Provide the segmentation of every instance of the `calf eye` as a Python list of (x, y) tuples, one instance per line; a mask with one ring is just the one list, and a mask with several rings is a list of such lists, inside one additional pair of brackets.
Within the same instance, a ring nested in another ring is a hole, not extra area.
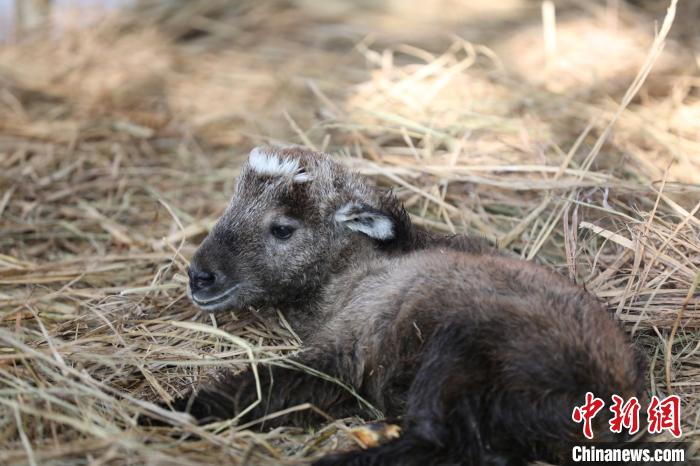
[(272, 225), (270, 230), (273, 236), (279, 239), (284, 240), (288, 239), (291, 237), (295, 230), (293, 227), (286, 225)]

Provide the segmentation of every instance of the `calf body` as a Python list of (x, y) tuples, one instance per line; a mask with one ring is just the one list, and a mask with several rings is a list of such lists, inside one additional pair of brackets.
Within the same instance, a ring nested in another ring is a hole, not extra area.
[[(607, 399), (613, 394), (642, 397), (642, 381), (639, 358), (626, 337), (599, 303), (582, 289), (546, 268), (498, 254), (482, 241), (463, 237), (435, 237), (414, 227), (398, 202), (324, 155), (297, 149), (255, 149), (243, 170), (231, 205), (191, 260), (191, 299), (204, 309), (213, 311), (246, 305), (281, 308), (305, 345), (287, 366), (271, 366), (259, 369), (263, 392), (271, 394), (246, 415), (249, 420), (302, 403), (311, 403), (330, 416), (372, 415), (368, 403), (387, 416), (401, 419), (404, 435), (380, 447), (325, 457), (318, 464), (522, 464), (531, 460), (564, 461), (573, 442), (582, 442), (581, 428), (570, 419), (573, 407), (583, 402), (586, 391)], [(203, 421), (231, 418), (257, 400), (254, 375), (249, 370), (212, 384), (175, 404)], [(275, 418), (265, 423), (306, 425), (323, 421), (316, 411), (306, 410)], [(604, 413), (595, 418), (599, 441), (609, 436)], [(301, 366), (330, 375), (334, 380), (313, 375)]]

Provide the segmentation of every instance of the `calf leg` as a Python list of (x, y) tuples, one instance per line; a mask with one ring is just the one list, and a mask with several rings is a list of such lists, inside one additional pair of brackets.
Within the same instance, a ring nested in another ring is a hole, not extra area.
[(489, 378), (490, 369), (486, 360), (486, 353), (479, 347), (477, 330), (458, 323), (452, 323), (438, 328), (431, 337), (423, 351), (419, 368), (409, 390), (404, 418), (404, 433), (400, 438), (375, 448), (327, 456), (316, 462), (314, 466), (346, 465), (350, 466), (413, 465), (419, 466), (438, 465), (525, 465), (525, 461), (514, 455), (492, 452), (484, 442), (479, 424), (481, 395)]
[[(237, 374), (229, 375), (202, 387), (185, 397), (176, 400), (172, 405), (175, 410), (189, 413), (201, 423), (213, 422), (232, 418), (243, 413), (238, 422), (245, 423), (288, 408), (308, 403), (317, 409), (306, 409), (294, 411), (265, 421), (261, 428), (282, 425), (306, 426), (324, 420), (321, 411), (333, 417), (344, 417), (362, 412), (363, 407), (359, 400), (347, 387), (336, 381), (323, 378), (302, 368), (306, 367), (326, 373), (330, 366), (320, 358), (311, 357), (314, 353), (310, 350), (301, 358), (292, 360), (300, 363), (283, 367), (269, 364), (259, 364), (257, 368), (257, 378), (254, 371), (250, 369)], [(261, 390), (258, 394), (258, 383)]]

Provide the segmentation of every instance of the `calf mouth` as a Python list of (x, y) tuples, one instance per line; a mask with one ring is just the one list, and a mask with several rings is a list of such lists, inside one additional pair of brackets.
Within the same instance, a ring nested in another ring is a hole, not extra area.
[(205, 311), (212, 311), (221, 310), (224, 308), (229, 306), (235, 299), (235, 295), (241, 285), (237, 284), (212, 297), (198, 297), (196, 293), (192, 293), (190, 289), (187, 290), (190, 300), (201, 309)]

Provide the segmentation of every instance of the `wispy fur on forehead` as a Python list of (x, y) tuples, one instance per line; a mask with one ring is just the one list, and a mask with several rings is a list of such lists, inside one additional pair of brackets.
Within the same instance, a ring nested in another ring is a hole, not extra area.
[[(231, 201), (232, 210), (266, 209), (283, 204), (287, 207), (292, 206), (299, 212), (304, 212), (304, 217), (313, 215), (319, 218), (332, 218), (333, 213), (347, 203), (353, 201), (372, 206), (383, 205), (379, 191), (370, 183), (347, 166), (334, 160), (327, 154), (297, 146), (261, 146), (251, 152), (238, 180), (236, 192)], [(356, 221), (370, 221), (364, 218)], [(240, 203), (241, 198), (246, 200)]]
[(296, 183), (303, 183), (309, 181), (311, 177), (301, 165), (299, 160), (294, 158), (282, 156), (265, 150), (264, 148), (256, 147), (251, 152), (248, 160), (250, 168), (258, 174), (276, 177), (291, 177), (292, 181)]

